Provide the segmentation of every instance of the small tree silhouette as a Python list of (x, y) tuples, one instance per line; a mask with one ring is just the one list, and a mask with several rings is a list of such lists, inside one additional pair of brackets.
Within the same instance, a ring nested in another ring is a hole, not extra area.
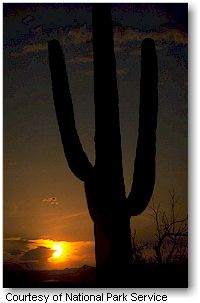
[(150, 215), (153, 217), (156, 227), (156, 241), (153, 247), (155, 254), (155, 258), (158, 264), (176, 262), (184, 262), (186, 258), (187, 254), (187, 249), (188, 227), (188, 218), (186, 217), (180, 219), (177, 212), (177, 201), (176, 196), (174, 191), (169, 191), (170, 205), (170, 211), (168, 215), (165, 210), (160, 207), (160, 204), (155, 205), (155, 202), (149, 207), (151, 211)]
[(116, 71), (111, 13), (109, 4), (93, 4), (92, 9), (93, 41), (94, 65), (94, 91), (95, 113), (95, 144), (96, 158), (94, 167), (89, 161), (81, 145), (75, 124), (72, 101), (68, 81), (63, 53), (59, 43), (56, 39), (49, 42), (49, 59), (55, 108), (65, 154), (69, 167), (75, 175), (84, 182), (85, 189), (89, 212), (94, 224), (96, 264), (98, 277), (102, 280), (111, 280), (121, 275), (122, 280), (132, 262), (132, 254), (130, 220), (131, 216), (139, 215), (147, 206), (153, 191), (155, 180), (155, 164), (158, 97), (157, 86), (157, 60), (154, 42), (152, 39), (146, 39), (142, 42), (141, 61), (140, 100), (138, 138), (132, 187), (130, 194), (126, 198), (122, 164), (121, 142)]
[(148, 243), (145, 243), (141, 244), (137, 243), (136, 238), (136, 233), (137, 233), (135, 229), (132, 235), (132, 249), (133, 247), (132, 251), (133, 263), (136, 264), (145, 263), (146, 261), (146, 256), (144, 255), (144, 251), (147, 246), (148, 248)]

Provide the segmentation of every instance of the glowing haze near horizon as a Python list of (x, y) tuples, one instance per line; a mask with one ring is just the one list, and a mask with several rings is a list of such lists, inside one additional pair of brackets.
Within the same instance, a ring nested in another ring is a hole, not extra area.
[[(30, 268), (55, 268), (76, 267), (85, 264), (94, 265), (94, 246), (93, 225), (88, 213), (83, 185), (71, 172), (67, 165), (62, 146), (54, 109), (52, 94), (50, 73), (48, 63), (47, 42), (55, 38), (59, 40), (64, 51), (78, 132), (86, 152), (93, 163), (95, 158), (94, 149), (93, 61), (92, 46), (91, 5), (81, 4), (8, 4), (4, 5), (4, 261), (27, 264)], [(159, 108), (157, 138), (156, 177), (154, 200), (161, 203), (163, 209), (169, 210), (168, 190), (175, 189), (179, 210), (182, 215), (187, 214), (187, 36), (187, 4), (112, 4), (112, 13), (114, 24), (114, 36), (117, 67), (124, 173), (126, 192), (130, 191), (137, 138), (140, 71), (140, 44), (145, 37), (152, 37), (156, 43), (159, 67)], [(137, 230), (137, 238), (138, 242), (154, 240), (154, 225), (147, 211), (132, 220), (132, 228)]]

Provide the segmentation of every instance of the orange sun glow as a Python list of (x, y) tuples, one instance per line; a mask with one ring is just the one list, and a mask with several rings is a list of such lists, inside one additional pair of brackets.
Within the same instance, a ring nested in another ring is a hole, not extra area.
[(49, 259), (50, 262), (58, 263), (66, 261), (70, 252), (70, 244), (66, 242), (62, 241), (63, 242), (56, 242), (52, 241), (51, 245), (52, 255)]
[(67, 241), (60, 241), (48, 239), (35, 239), (30, 241), (29, 246), (29, 250), (33, 250), (39, 247), (48, 248), (48, 252), (47, 263), (48, 268), (55, 268), (57, 269), (69, 267), (75, 267), (80, 266), (85, 263), (86, 257), (89, 261), (88, 264), (94, 264), (93, 256), (94, 258), (94, 242), (90, 241), (69, 242)]
[(34, 242), (32, 242), (30, 248), (33, 249), (38, 247), (39, 246), (45, 247), (50, 249), (51, 253), (52, 252), (50, 257), (48, 258), (48, 262), (53, 263), (62, 263), (67, 261), (73, 250), (71, 246), (72, 246), (70, 242), (62, 241), (56, 241), (48, 239), (37, 239), (39, 240), (34, 240)]
[(52, 248), (55, 252), (54, 251), (53, 256), (58, 258), (62, 255), (63, 251), (63, 249), (62, 244), (58, 243), (55, 244), (54, 243)]

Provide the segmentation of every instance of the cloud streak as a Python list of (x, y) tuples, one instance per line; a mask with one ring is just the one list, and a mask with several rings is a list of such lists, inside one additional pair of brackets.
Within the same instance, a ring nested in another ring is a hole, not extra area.
[(118, 26), (114, 29), (114, 38), (116, 43), (124, 43), (128, 41), (136, 42), (137, 41), (141, 41), (147, 37), (147, 36), (150, 37), (156, 41), (161, 43), (162, 42), (170, 42), (170, 43), (174, 42), (182, 44), (186, 44), (188, 43), (187, 38), (187, 34), (182, 31), (178, 29), (163, 29), (165, 30), (159, 32), (157, 31), (145, 32), (147, 31), (142, 31), (135, 29), (130, 28), (132, 27), (125, 28)]
[(47, 46), (46, 42), (45, 44), (41, 44), (41, 43), (39, 44), (34, 44), (26, 45), (23, 50), (23, 54), (27, 54), (40, 52), (43, 51), (47, 51)]
[[(119, 24), (113, 27), (114, 35), (115, 49), (116, 53), (123, 53), (125, 49), (130, 55), (136, 54), (140, 53), (137, 50), (143, 40), (147, 37), (154, 39), (157, 46), (160, 49), (165, 47), (166, 48), (173, 44), (179, 44), (183, 46), (188, 45), (188, 40), (187, 33), (179, 29), (173, 28), (165, 28), (161, 31), (152, 31), (150, 32), (142, 31), (138, 29), (130, 27), (124, 27)], [(73, 52), (73, 57), (69, 58), (67, 62), (72, 64), (89, 63), (93, 61), (93, 57), (92, 52), (88, 53), (88, 45), (92, 46), (92, 32), (85, 26), (81, 26), (79, 27), (70, 29), (67, 33), (67, 31), (63, 32), (61, 37), (63, 48), (73, 49), (74, 48), (82, 48), (77, 52)], [(42, 42), (37, 42), (30, 44), (26, 44), (19, 50), (15, 52), (10, 52), (10, 56), (13, 57), (41, 54), (48, 51), (48, 42), (49, 38), (46, 34), (46, 40), (48, 41)], [(42, 31), (41, 30), (41, 26), (37, 27)], [(44, 40), (45, 34), (43, 34), (43, 38)]]

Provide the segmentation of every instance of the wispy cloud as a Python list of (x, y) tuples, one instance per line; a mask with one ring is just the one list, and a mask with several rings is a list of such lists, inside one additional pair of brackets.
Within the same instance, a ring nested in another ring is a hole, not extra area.
[(24, 46), (23, 51), (22, 53), (24, 54), (35, 53), (43, 51), (47, 51), (48, 45), (47, 47), (47, 43), (42, 44), (40, 43), (38, 44), (31, 44)]
[(51, 205), (58, 205), (59, 203), (58, 199), (56, 198), (58, 197), (50, 197), (42, 199), (42, 202), (44, 202)]
[[(92, 38), (92, 34), (85, 26), (78, 28), (73, 28), (67, 32), (66, 31), (61, 33), (59, 28), (59, 30), (58, 39), (61, 40), (64, 45), (64, 46), (77, 47), (84, 46), (88, 44), (89, 42), (91, 45)], [(48, 49), (48, 42), (49, 38), (50, 37), (46, 36), (45, 42), (41, 42), (23, 45), (20, 49), (18, 49), (15, 51), (11, 51), (10, 54), (11, 57), (17, 57), (26, 55), (37, 54), (42, 52), (46, 52)], [(45, 33), (43, 33), (43, 29), (42, 24), (38, 26), (31, 29), (31, 32), (35, 33), (34, 34), (34, 40), (36, 40), (35, 35), (42, 35), (43, 41), (45, 37)], [(76, 62), (89, 62), (92, 60), (90, 56), (91, 55), (84, 55), (83, 58), (77, 56), (78, 61)]]
[[(124, 27), (118, 24), (119, 25), (114, 26), (114, 30), (115, 52), (124, 52), (125, 48), (131, 54), (135, 54), (139, 53), (137, 50), (138, 46), (141, 45), (142, 40), (148, 37), (154, 39), (158, 47), (166, 47), (174, 43), (183, 45), (187, 45), (188, 42), (187, 37), (187, 33), (179, 29), (173, 28), (165, 28), (161, 31), (157, 31), (145, 32), (135, 28), (129, 27)], [(68, 31), (62, 32), (62, 40), (64, 47), (68, 46), (72, 47), (80, 47), (84, 49), (88, 44), (91, 45), (92, 43), (92, 32), (85, 26), (81, 26), (79, 27), (73, 28)], [(27, 55), (31, 55), (47, 51), (48, 45), (47, 41), (43, 42), (28, 44), (24, 45), (21, 49), (14, 52), (10, 52), (10, 57), (17, 57)], [(87, 63), (93, 61), (92, 53), (86, 54), (83, 50), (82, 54), (79, 53), (75, 54), (73, 58), (68, 59), (68, 63)], [(41, 25), (40, 25), (32, 29), (33, 32), (41, 34), (43, 30)], [(27, 16), (27, 21), (25, 22), (31, 21), (31, 16)]]
[(92, 32), (88, 30), (86, 26), (82, 26), (80, 27), (74, 28), (69, 31), (67, 37), (73, 43), (76, 45), (78, 45), (86, 43), (91, 43), (92, 39)]
[(90, 55), (76, 56), (73, 58), (68, 59), (67, 62), (70, 63), (76, 63), (74, 64), (81, 63), (88, 63), (93, 62), (93, 56), (91, 53)]
[[(83, 211), (74, 213), (71, 214), (61, 215), (59, 220), (60, 222), (60, 224), (56, 224), (55, 228), (57, 229), (58, 228), (64, 224), (66, 220), (74, 218), (88, 214), (88, 211)], [(52, 224), (53, 222), (57, 222), (58, 220), (58, 218), (54, 217), (48, 220), (48, 222)]]
[(48, 47), (47, 43), (40, 43), (36, 44), (28, 44), (23, 47), (19, 50), (14, 52), (10, 52), (10, 57), (20, 57), (24, 55), (40, 53), (41, 52), (47, 51)]
[(159, 31), (144, 32), (136, 29), (132, 29), (131, 27), (121, 29), (121, 28), (122, 27), (118, 26), (114, 29), (114, 38), (116, 43), (124, 43), (128, 41), (133, 41), (131, 42), (137, 41), (141, 41), (147, 37), (147, 36), (153, 39), (158, 42), (167, 42), (165, 43), (174, 42), (184, 44), (188, 44), (187, 38), (187, 34), (184, 32), (178, 29), (166, 29), (162, 31), (158, 32)]

